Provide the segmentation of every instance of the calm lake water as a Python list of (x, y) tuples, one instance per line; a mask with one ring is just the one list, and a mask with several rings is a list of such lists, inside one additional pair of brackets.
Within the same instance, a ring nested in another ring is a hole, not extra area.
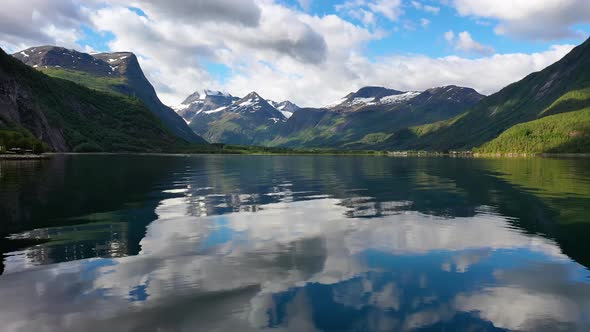
[(320, 156), (154, 156), (90, 155), (82, 156), (57, 156), (50, 161), (0, 162), (0, 249), (2, 256), (0, 283), (0, 331), (242, 331), (271, 329), (298, 331), (399, 331), (412, 330), (465, 331), (525, 330), (530, 331), (590, 331), (590, 159), (480, 159)]

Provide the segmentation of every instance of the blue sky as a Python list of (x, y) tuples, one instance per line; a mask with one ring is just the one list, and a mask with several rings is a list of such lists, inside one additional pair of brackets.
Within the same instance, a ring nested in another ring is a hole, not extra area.
[(223, 90), (239, 96), (254, 90), (269, 99), (289, 99), (305, 106), (315, 106), (327, 103), (365, 85), (382, 85), (402, 90), (420, 90), (435, 86), (454, 84), (473, 87), (487, 95), (533, 71), (539, 70), (557, 60), (590, 35), (590, 0), (505, 0), (190, 0), (135, 0), (131, 2), (120, 0), (53, 0), (5, 0), (4, 9), (0, 15), (0, 46), (12, 52), (42, 44), (53, 44), (86, 51), (131, 51), (136, 53), (145, 72), (163, 100), (170, 104), (177, 103), (194, 90), (209, 88)]

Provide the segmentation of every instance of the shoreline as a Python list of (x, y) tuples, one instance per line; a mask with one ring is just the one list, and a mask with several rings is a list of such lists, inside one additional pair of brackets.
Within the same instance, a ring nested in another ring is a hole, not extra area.
[(47, 160), (51, 158), (51, 156), (47, 154), (36, 155), (34, 154), (0, 154), (0, 161), (7, 160)]
[(49, 152), (41, 154), (0, 154), (0, 161), (50, 160), (53, 156), (72, 155), (111, 155), (115, 156), (120, 155), (157, 156), (185, 157), (217, 155), (222, 156), (366, 156), (381, 157), (404, 158), (429, 158), (436, 157), (459, 158), (529, 158), (533, 157), (540, 158), (590, 158), (590, 153), (477, 153), (463, 153), (455, 152), (448, 153), (420, 151), (348, 151), (344, 150), (340, 151), (331, 150), (326, 152), (316, 151), (266, 152), (238, 153), (186, 153), (144, 152)]
[[(188, 157), (195, 156), (209, 156), (213, 155), (222, 156), (323, 156), (363, 156), (386, 157), (438, 157), (461, 158), (527, 158), (534, 157), (549, 158), (553, 157), (570, 158), (590, 158), (590, 153), (452, 153), (430, 152), (397, 152), (383, 151), (365, 152), (361, 151), (355, 152), (315, 152), (303, 152), (263, 153), (258, 152), (248, 153), (174, 153), (156, 152), (152, 153), (148, 152), (83, 152), (79, 153), (71, 152), (57, 152), (45, 153), (41, 155), (0, 155), (0, 160), (44, 160), (49, 159), (53, 156), (68, 155), (124, 155), (157, 156)], [(2, 158), (7, 156), (9, 158)]]

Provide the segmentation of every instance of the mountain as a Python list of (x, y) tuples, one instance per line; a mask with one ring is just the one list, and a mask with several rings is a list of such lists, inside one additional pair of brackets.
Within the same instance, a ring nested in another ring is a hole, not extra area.
[(324, 108), (317, 109), (311, 108), (304, 108), (299, 110), (284, 124), (279, 127), (277, 135), (269, 141), (258, 141), (257, 144), (276, 146), (299, 147), (363, 148), (388, 139), (391, 134), (397, 130), (417, 125), (430, 123), (451, 118), (464, 112), (485, 97), (469, 87), (447, 86), (427, 90), (422, 92), (411, 91), (405, 92), (379, 87), (366, 87), (349, 94), (339, 101)]
[(83, 152), (87, 151), (126, 152), (134, 151), (153, 152), (171, 151), (187, 143), (171, 133), (144, 103), (137, 99), (118, 94), (109, 93), (87, 88), (73, 82), (48, 76), (23, 64), (0, 49), (0, 141), (0, 145), (7, 144), (5, 139), (19, 135), (39, 139), (51, 150), (60, 152), (67, 151)]
[[(398, 98), (405, 99), (403, 98), (411, 99), (418, 93), (410, 92), (406, 93), (399, 91), (383, 87), (370, 86), (359, 89), (357, 92), (353, 92), (344, 97), (340, 100), (325, 107), (335, 111), (356, 111), (368, 105), (374, 105), (385, 104)], [(406, 95), (403, 97), (399, 96)]]
[(198, 134), (204, 137), (211, 142), (220, 143), (246, 145), (251, 145), (257, 142), (268, 140), (273, 134), (277, 125), (288, 120), (283, 113), (275, 108), (255, 92), (252, 92), (243, 98), (236, 101), (230, 105), (208, 110), (204, 110), (195, 114), (190, 121), (190, 127)]
[(164, 105), (159, 99), (153, 87), (144, 74), (135, 55), (127, 52), (89, 54), (54, 46), (42, 46), (27, 49), (13, 54), (18, 60), (51, 76), (66, 79), (103, 92), (113, 92), (137, 98), (143, 102), (164, 124), (172, 133), (190, 142), (205, 143), (203, 139), (194, 134), (182, 119), (170, 108)]
[(194, 92), (194, 93), (189, 96), (179, 105), (171, 107), (188, 123), (190, 123), (196, 114), (213, 110), (230, 105), (240, 99), (229, 94), (218, 91), (208, 90)]
[(291, 117), (293, 113), (300, 109), (300, 107), (293, 103), (289, 101), (275, 102), (271, 100), (267, 100), (271, 105), (282, 113), (287, 119)]
[[(510, 136), (517, 130), (531, 129), (540, 125), (546, 126), (550, 121), (557, 121), (551, 126), (556, 126), (568, 116), (555, 117), (539, 122), (535, 121), (551, 115), (569, 112), (580, 111), (590, 106), (590, 38), (557, 62), (539, 72), (534, 73), (486, 98), (465, 113), (447, 121), (411, 128), (397, 132), (374, 147), (390, 149), (419, 149), (443, 151), (453, 149), (469, 149), (483, 145), (501, 135), (507, 130), (518, 124), (530, 122), (532, 127), (515, 127)], [(561, 143), (567, 147), (571, 140), (578, 140), (581, 135), (588, 135), (590, 130), (571, 130), (570, 139)], [(540, 138), (531, 133), (526, 141), (535, 145)], [(548, 144), (546, 151), (568, 152), (561, 148)], [(509, 149), (505, 144), (500, 144), (495, 147), (503, 146), (503, 152), (521, 152), (514, 149)], [(585, 150), (590, 153), (590, 145)], [(546, 152), (544, 148), (536, 152)]]

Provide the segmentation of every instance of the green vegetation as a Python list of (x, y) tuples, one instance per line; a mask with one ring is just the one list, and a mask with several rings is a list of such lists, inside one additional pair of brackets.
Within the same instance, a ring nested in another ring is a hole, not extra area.
[(548, 115), (561, 113), (584, 108), (590, 106), (590, 88), (584, 88), (586, 89), (575, 90), (568, 92), (559, 98), (548, 107), (548, 108), (541, 112), (542, 115)]
[(47, 68), (39, 68), (39, 70), (48, 75), (53, 77), (71, 81), (92, 89), (104, 92), (116, 92), (117, 87), (127, 84), (127, 80), (122, 76), (106, 77), (102, 77), (81, 71), (51, 67)]
[(22, 129), (23, 128), (19, 128), (15, 130), (0, 130), (0, 153), (6, 153), (10, 150), (16, 148), (26, 150), (30, 150), (34, 153), (42, 153), (46, 151), (46, 147), (43, 143), (28, 132)]
[(497, 138), (485, 144), (480, 148), (475, 152), (488, 153), (559, 153), (563, 152), (576, 153), (590, 153), (590, 107), (583, 110), (548, 116), (537, 120), (516, 125), (503, 133)]
[(230, 145), (217, 143), (205, 146), (201, 145), (194, 145), (185, 147), (179, 150), (178, 152), (190, 154), (195, 153), (222, 154), (280, 154), (285, 155), (294, 154), (313, 154), (336, 155), (384, 155), (387, 153), (383, 151), (365, 150), (348, 150), (326, 149), (295, 149), (279, 147), (250, 146), (244, 145)]
[(169, 132), (158, 118), (138, 99), (115, 94), (96, 91), (67, 80), (50, 77), (25, 65), (0, 50), (0, 72), (4, 77), (0, 83), (17, 87), (21, 91), (29, 92), (20, 96), (18, 111), (32, 119), (21, 126), (35, 128), (44, 127), (44, 137), (52, 136), (62, 136), (68, 151), (99, 152), (103, 151), (114, 152), (152, 152), (175, 151), (186, 143)]
[[(414, 149), (424, 149), (434, 151), (463, 150), (481, 146), (497, 137), (515, 125), (536, 120), (543, 117), (555, 114), (581, 110), (590, 106), (590, 39), (573, 50), (561, 60), (539, 72), (531, 74), (522, 80), (506, 87), (497, 93), (487, 97), (467, 112), (450, 120), (418, 127), (411, 128), (401, 135), (394, 134), (381, 148), (409, 150)], [(552, 150), (562, 152), (575, 152), (578, 148), (577, 144), (563, 145)], [(537, 151), (539, 147), (531, 147), (519, 151), (526, 146), (519, 146), (510, 149), (515, 152)], [(575, 135), (570, 137), (571, 140), (578, 140)]]
[(470, 96), (466, 96), (461, 102), (451, 101), (438, 94), (427, 100), (417, 101), (413, 103), (374, 107), (370, 106), (365, 109), (352, 112), (340, 112), (321, 110), (304, 110), (302, 114), (295, 114), (292, 121), (295, 128), (282, 128), (274, 138), (266, 142), (259, 141), (255, 143), (274, 146), (303, 147), (322, 147), (356, 149), (388, 149), (392, 145), (384, 143), (394, 140), (396, 131), (404, 131), (409, 127), (441, 121), (451, 118), (463, 112), (477, 102)]

